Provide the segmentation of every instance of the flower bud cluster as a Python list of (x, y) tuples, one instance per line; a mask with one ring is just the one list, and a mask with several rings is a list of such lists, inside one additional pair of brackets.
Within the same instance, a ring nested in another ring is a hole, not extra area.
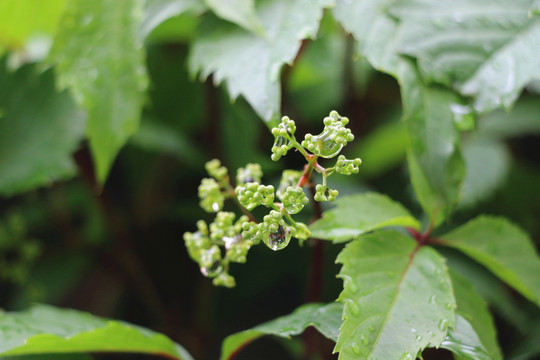
[(326, 186), (327, 185), (318, 184), (316, 187), (316, 192), (314, 198), (316, 201), (323, 202), (330, 201), (334, 201), (338, 195), (338, 190), (331, 189)]
[(278, 126), (272, 129), (272, 133), (275, 139), (274, 144), (271, 150), (272, 154), (271, 158), (274, 162), (278, 160), (287, 153), (287, 151), (294, 147), (294, 134), (296, 130), (296, 126), (294, 121), (290, 119), (285, 115)]
[(247, 216), (242, 216), (234, 223), (235, 216), (234, 213), (226, 212), (218, 212), (214, 221), (209, 227), (203, 220), (197, 222), (198, 231), (194, 233), (188, 232), (184, 233), (184, 240), (190, 257), (198, 263), (202, 274), (213, 279), (214, 285), (232, 287), (235, 285), (234, 278), (228, 274), (229, 262), (245, 263), (247, 252), (253, 244), (252, 242), (243, 238), (241, 234), (244, 224), (249, 222)]
[(361, 159), (359, 158), (358, 158), (351, 160), (346, 159), (344, 155), (340, 155), (336, 163), (335, 167), (337, 172), (344, 175), (348, 175), (355, 174), (359, 172), (359, 167), (362, 163)]

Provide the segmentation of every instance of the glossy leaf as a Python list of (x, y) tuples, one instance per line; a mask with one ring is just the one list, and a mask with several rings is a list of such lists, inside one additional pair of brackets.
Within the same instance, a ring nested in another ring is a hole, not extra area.
[(395, 37), (397, 26), (396, 21), (386, 13), (386, 9), (396, 0), (361, 0), (357, 1), (343, 0), (337, 0), (333, 13), (336, 19), (342, 24), (345, 29), (352, 34), (358, 43), (358, 53), (368, 59), (374, 68), (390, 74), (396, 76), (398, 65), (401, 60), (397, 54), (396, 48)]
[(60, 24), (51, 55), (51, 62), (55, 63), (60, 85), (71, 89), (76, 99), (88, 112), (88, 123), (87, 132), (99, 182), (103, 184), (117, 154), (126, 141), (138, 128), (141, 109), (143, 104), (143, 93), (147, 85), (146, 72), (143, 59), (144, 55), (141, 43), (137, 39), (137, 32), (141, 21), (143, 10), (143, 0), (125, 1), (111, 1), (99, 0), (93, 1), (77, 0), (70, 1)]
[(0, 355), (19, 355), (91, 352), (126, 352), (167, 356), (172, 359), (191, 360), (191, 356), (179, 345), (173, 342), (165, 336), (143, 328), (120, 322), (103, 319), (84, 312), (61, 309), (45, 305), (37, 305), (27, 310), (19, 312), (8, 312), (0, 314), (0, 329), (2, 333), (2, 341), (0, 345)]
[(451, 109), (460, 105), (461, 99), (451, 92), (443, 88), (426, 86), (418, 74), (414, 65), (409, 61), (401, 61), (399, 69), (399, 79), (401, 88), (403, 107), (403, 114), (410, 140), (410, 149), (408, 155), (409, 170), (411, 174), (411, 179), (417, 198), (435, 226), (447, 218), (456, 202), (459, 194), (461, 185), (465, 175), (465, 165), (461, 154), (459, 134), (454, 122), (455, 115)]
[(256, 13), (254, 0), (232, 0), (227, 1), (215, 0), (205, 0), (205, 2), (209, 8), (213, 10), (215, 14), (224, 19), (232, 22), (246, 29), (264, 37), (264, 29)]
[(505, 145), (500, 142), (476, 139), (466, 143), (463, 148), (463, 154), (466, 166), (466, 173), (459, 201), (458, 207), (462, 208), (469, 207), (481, 201), (486, 199), (493, 194), (504, 181), (510, 166), (510, 155)]
[(193, 73), (200, 73), (203, 79), (213, 73), (215, 83), (226, 81), (229, 94), (232, 99), (242, 95), (262, 118), (269, 121), (279, 116), (280, 98), (280, 88), (279, 79), (281, 67), (286, 63), (292, 63), (301, 45), (301, 40), (316, 35), (323, 8), (332, 5), (332, 0), (265, 0), (257, 3), (256, 11), (265, 31), (266, 37), (262, 38), (252, 33), (212, 16), (206, 16), (201, 25), (199, 35), (194, 41), (189, 61), (189, 67)]
[(447, 336), (439, 347), (449, 350), (464, 359), (481, 360), (501, 360), (502, 356), (497, 341), (494, 322), (488, 310), (486, 302), (482, 299), (474, 287), (462, 276), (454, 272), (450, 272), (457, 305), (456, 312), (456, 325), (455, 329), (450, 329)]
[(342, 304), (336, 303), (328, 304), (307, 304), (300, 307), (290, 314), (265, 323), (248, 330), (231, 335), (226, 338), (223, 344), (221, 358), (223, 360), (229, 359), (250, 342), (264, 335), (272, 335), (287, 338), (292, 336), (301, 334), (308, 326), (313, 326), (326, 337), (332, 340), (336, 341), (338, 336), (342, 313), (343, 308)]
[(532, 80), (540, 77), (540, 19), (528, 15), (535, 0), (507, 0), (486, 2), (482, 0), (462, 0), (442, 3), (437, 0), (399, 0), (391, 8), (391, 13), (400, 19), (399, 36), (400, 49), (403, 53), (417, 57), (420, 68), (426, 79), (454, 86), (464, 94), (476, 97), (475, 108), (479, 111), (488, 111), (501, 106), (508, 107), (516, 100), (524, 86)]
[(445, 245), (456, 248), (482, 264), (500, 278), (518, 291), (529, 300), (540, 305), (540, 259), (528, 235), (519, 228), (503, 218), (485, 216), (481, 216), (443, 236), (442, 240)]
[(26, 66), (13, 73), (6, 73), (5, 62), (0, 61), (0, 195), (11, 195), (33, 189), (40, 186), (48, 185), (55, 181), (69, 178), (76, 174), (76, 167), (71, 155), (76, 149), (83, 136), (85, 123), (83, 115), (67, 92), (57, 93), (54, 87), (54, 77), (51, 70), (39, 75), (34, 67)]
[(339, 197), (336, 201), (336, 207), (323, 213), (323, 217), (310, 226), (313, 237), (322, 239), (331, 240), (335, 242), (342, 242), (350, 240), (362, 234), (385, 227), (392, 226), (398, 226), (411, 227), (415, 229), (419, 229), (419, 223), (402, 205), (381, 194), (375, 193), (366, 193), (350, 196)]
[(378, 231), (364, 236), (346, 245), (336, 260), (343, 265), (339, 276), (344, 280), (344, 289), (338, 299), (344, 303), (343, 322), (335, 350), (340, 353), (339, 359), (416, 359), (417, 355), (428, 345), (439, 346), (447, 334), (448, 329), (454, 328), (455, 322), (454, 308), (455, 304), (450, 278), (443, 258), (434, 250), (426, 246), (418, 248), (416, 242), (406, 235), (393, 231)]
[(139, 40), (142, 41), (147, 38), (154, 29), (167, 20), (186, 12), (196, 12), (194, 13), (202, 12), (205, 8), (203, 2), (198, 0), (148, 0), (146, 3), (146, 7), (143, 19), (139, 29)]

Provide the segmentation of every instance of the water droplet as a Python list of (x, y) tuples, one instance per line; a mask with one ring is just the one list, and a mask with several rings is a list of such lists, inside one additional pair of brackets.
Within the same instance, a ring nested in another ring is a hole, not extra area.
[(357, 303), (356, 303), (352, 300), (349, 299), (348, 303), (347, 301), (348, 308), (352, 315), (357, 316), (361, 315), (360, 314), (360, 308)]
[(214, 202), (212, 205), (212, 209), (216, 212), (219, 211), (220, 207), (218, 203)]
[(320, 156), (325, 158), (329, 158), (333, 157), (339, 153), (343, 146), (343, 145), (338, 143), (331, 139), (329, 131), (324, 131), (316, 137), (317, 141), (317, 148), (318, 146)]
[(369, 333), (370, 332), (373, 332), (377, 329), (372, 325), (371, 324), (368, 328)]
[(448, 327), (449, 323), (448, 319), (443, 319), (439, 322), (438, 326), (441, 331), (446, 331)]
[(356, 355), (360, 355), (360, 348), (357, 344), (353, 342), (351, 345), (351, 348), (354, 354)]
[(349, 280), (348, 280), (345, 286), (345, 287), (353, 293), (356, 293), (358, 290), (358, 288), (355, 282), (351, 279)]
[(400, 360), (414, 360), (413, 356), (410, 353), (406, 352), (408, 353), (404, 353), (400, 358)]
[(283, 145), (288, 145), (289, 143), (289, 142), (285, 137), (279, 136), (278, 136), (275, 141), (274, 145), (278, 147), (281, 147)]
[(437, 296), (435, 295), (431, 295), (429, 299), (429, 303), (431, 304), (435, 304), (436, 302)]
[(417, 342), (423, 341), (421, 340), (423, 339), (422, 336), (418, 335), (417, 335), (415, 339)]
[(361, 341), (363, 345), (367, 346), (369, 343), (369, 339), (366, 335), (362, 335), (361, 337)]
[(279, 225), (278, 230), (270, 234), (268, 238), (265, 242), (267, 246), (271, 248), (272, 250), (277, 251), (282, 249), (286, 247), (289, 243), (292, 236), (290, 230), (288, 226)]
[(455, 307), (454, 303), (450, 302), (449, 302), (445, 304), (445, 307), (449, 310), (454, 309)]

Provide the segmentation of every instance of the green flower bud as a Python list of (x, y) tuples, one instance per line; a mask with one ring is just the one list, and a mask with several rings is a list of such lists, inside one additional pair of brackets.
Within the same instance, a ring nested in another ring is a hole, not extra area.
[(259, 203), (268, 207), (269, 207), (273, 204), (274, 200), (274, 193), (275, 191), (273, 186), (271, 185), (266, 186), (264, 185), (259, 185), (256, 192), (255, 191), (254, 197)]
[(214, 179), (210, 178), (203, 178), (200, 185), (198, 189), (198, 195), (200, 199), (200, 205), (205, 211), (210, 212), (216, 212), (220, 211), (223, 207), (224, 202), (225, 198), (221, 191), (218, 183)]
[(284, 116), (278, 126), (272, 129), (272, 133), (275, 139), (274, 144), (271, 150), (273, 155), (271, 157), (273, 161), (277, 161), (283, 156), (293, 147), (292, 138), (296, 130), (296, 127), (294, 121), (285, 116)]
[(245, 263), (246, 261), (246, 257), (249, 250), (253, 244), (253, 242), (248, 240), (244, 240), (241, 235), (237, 235), (234, 239), (226, 244), (226, 257), (230, 262)]
[(259, 183), (256, 182), (246, 183), (247, 184), (236, 186), (235, 193), (240, 204), (246, 208), (246, 209), (251, 210), (257, 206), (260, 205), (260, 201), (255, 197), (255, 193), (258, 191)]
[(311, 235), (311, 233), (306, 224), (300, 222), (296, 222), (296, 232), (295, 237), (301, 240), (307, 240)]
[(217, 241), (222, 241), (226, 237), (233, 237), (236, 235), (234, 225), (233, 227), (233, 222), (235, 218), (235, 214), (231, 212), (218, 212), (215, 219), (213, 223), (210, 224), (210, 236), (212, 240)]
[(312, 153), (325, 158), (331, 158), (337, 155), (346, 144), (354, 140), (354, 135), (350, 132), (352, 131), (344, 126), (350, 121), (345, 117), (341, 117), (336, 111), (332, 111), (328, 117), (324, 118), (323, 122), (325, 126), (321, 134), (315, 136), (311, 134), (306, 134), (302, 146), (312, 152)]
[(304, 207), (309, 201), (302, 188), (297, 186), (289, 186), (286, 191), (282, 198), (283, 205), (287, 211), (291, 214), (296, 214), (301, 211)]
[(210, 161), (208, 161), (205, 165), (205, 167), (209, 175), (216, 179), (219, 183), (227, 179), (228, 173), (227, 168), (221, 165), (220, 161), (218, 159), (214, 159)]
[(281, 178), (279, 187), (276, 193), (279, 198), (283, 201), (283, 197), (285, 194), (288, 187), (293, 187), (297, 185), (302, 174), (302, 172), (294, 170), (284, 170)]
[(243, 224), (242, 228), (242, 236), (245, 241), (250, 241), (255, 245), (259, 244), (262, 238), (260, 230), (260, 224), (259, 224), (252, 222), (247, 222)]
[(211, 242), (207, 234), (204, 234), (198, 231), (194, 233), (188, 232), (184, 233), (183, 237), (186, 247), (191, 258), (197, 262), (200, 262), (201, 253), (205, 250), (209, 249), (211, 246)]
[(336, 163), (336, 172), (337, 172), (344, 175), (349, 175), (354, 174), (359, 172), (359, 167), (362, 163), (361, 159), (359, 158), (358, 158), (351, 160), (346, 159), (344, 155), (340, 155)]
[(263, 175), (262, 170), (259, 164), (248, 163), (245, 168), (238, 168), (236, 177), (237, 185), (243, 185), (247, 183), (254, 183), (252, 182), (260, 183)]
[(218, 286), (222, 286), (226, 287), (231, 288), (235, 286), (235, 279), (229, 274), (225, 272), (223, 272), (216, 276), (213, 280), (213, 285)]
[(320, 202), (331, 201), (335, 200), (338, 195), (338, 191), (333, 189), (329, 189), (328, 187), (324, 185), (318, 184), (316, 187), (316, 193), (314, 197), (315, 200)]

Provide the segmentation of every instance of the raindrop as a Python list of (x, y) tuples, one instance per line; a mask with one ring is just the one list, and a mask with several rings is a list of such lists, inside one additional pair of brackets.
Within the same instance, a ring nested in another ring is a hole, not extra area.
[(367, 336), (366, 335), (362, 335), (361, 337), (361, 341), (364, 346), (367, 346), (369, 344), (369, 340)]
[(408, 353), (404, 353), (400, 358), (400, 360), (413, 360), (413, 356), (410, 353), (406, 352)]
[(219, 211), (220, 207), (218, 203), (216, 202), (215, 201), (212, 205), (212, 209), (216, 212)]
[(266, 243), (268, 247), (275, 251), (281, 250), (286, 247), (289, 243), (292, 236), (291, 236), (289, 228), (287, 226), (279, 225), (277, 232), (270, 233)]
[(318, 146), (320, 156), (325, 158), (329, 158), (333, 157), (339, 153), (343, 146), (343, 145), (336, 142), (331, 138), (330, 131), (325, 130), (315, 138), (317, 139), (317, 148)]
[(438, 326), (441, 331), (446, 331), (448, 327), (449, 323), (448, 319), (443, 319), (439, 322)]
[(435, 304), (436, 302), (436, 297), (437, 299), (436, 295), (432, 295), (431, 297), (430, 295), (429, 302), (431, 304)]
[(450, 302), (449, 302), (445, 304), (445, 307), (449, 310), (454, 309), (455, 305), (454, 307), (454, 303)]
[(421, 342), (423, 338), (421, 337), (423, 336), (417, 335), (415, 339), (417, 342)]
[(353, 300), (349, 300), (348, 304), (348, 308), (353, 315), (355, 316), (359, 316), (360, 314), (360, 309), (357, 303), (356, 304)]
[(356, 355), (360, 355), (360, 348), (357, 343), (352, 343), (351, 346), (351, 348), (354, 354)]

